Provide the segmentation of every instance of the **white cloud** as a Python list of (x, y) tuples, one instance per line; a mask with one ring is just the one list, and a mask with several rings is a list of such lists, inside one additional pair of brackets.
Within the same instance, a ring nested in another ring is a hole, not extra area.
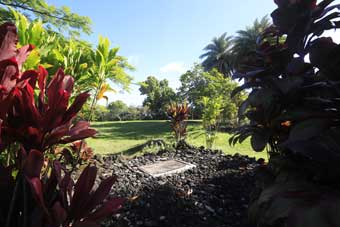
[(170, 63), (160, 68), (160, 72), (165, 73), (175, 72), (176, 73), (182, 73), (186, 72), (186, 67), (181, 63), (173, 62), (171, 63)]

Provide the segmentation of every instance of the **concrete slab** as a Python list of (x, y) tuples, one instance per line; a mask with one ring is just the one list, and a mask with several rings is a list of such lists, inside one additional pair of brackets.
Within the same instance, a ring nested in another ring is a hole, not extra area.
[(155, 163), (141, 166), (138, 169), (154, 177), (158, 177), (183, 172), (190, 169), (191, 169), (197, 166), (194, 165), (183, 161), (177, 160), (168, 160), (164, 161), (159, 161)]

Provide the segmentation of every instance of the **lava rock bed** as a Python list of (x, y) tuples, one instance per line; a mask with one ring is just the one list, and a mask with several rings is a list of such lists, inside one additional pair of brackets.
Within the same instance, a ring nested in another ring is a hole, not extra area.
[[(109, 226), (126, 227), (130, 226), (163, 227), (251, 227), (247, 223), (247, 210), (249, 202), (249, 196), (254, 186), (254, 169), (257, 165), (255, 159), (239, 155), (226, 155), (219, 151), (206, 150), (202, 147), (198, 148), (186, 146), (179, 148), (176, 152), (162, 151), (157, 154), (148, 154), (129, 160), (122, 159), (117, 156), (97, 157), (97, 165), (99, 169), (99, 177), (96, 182), (97, 186), (100, 181), (113, 173), (118, 179), (111, 192), (111, 197), (125, 197), (127, 200), (120, 212), (104, 223), (103, 226)], [(162, 177), (154, 178), (138, 170), (138, 166), (149, 164), (162, 160), (170, 159), (182, 160), (196, 165), (196, 168), (177, 174)]]

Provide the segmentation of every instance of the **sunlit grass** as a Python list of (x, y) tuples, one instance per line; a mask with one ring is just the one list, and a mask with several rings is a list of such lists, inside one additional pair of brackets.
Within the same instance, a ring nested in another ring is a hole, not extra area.
[[(114, 122), (96, 122), (92, 123), (92, 127), (96, 128), (99, 132), (96, 138), (87, 139), (89, 145), (94, 148), (95, 153), (104, 154), (109, 154), (120, 153), (145, 142), (150, 139), (156, 139), (161, 138), (169, 141), (173, 141), (173, 137), (170, 130), (169, 122), (153, 120), (151, 121), (136, 121)], [(245, 141), (241, 144), (238, 144), (231, 148), (228, 143), (228, 139), (230, 138), (230, 134), (226, 133), (218, 133), (213, 149), (222, 149), (225, 153), (232, 154), (238, 153), (240, 154), (258, 158), (266, 158), (266, 153), (257, 153), (251, 150), (249, 139)], [(205, 135), (200, 121), (189, 121), (187, 141), (196, 146), (205, 146)]]

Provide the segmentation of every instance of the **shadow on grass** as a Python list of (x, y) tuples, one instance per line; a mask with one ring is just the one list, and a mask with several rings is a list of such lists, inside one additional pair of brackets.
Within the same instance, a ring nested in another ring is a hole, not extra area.
[(170, 133), (170, 126), (168, 122), (159, 122), (149, 121), (151, 122), (145, 121), (140, 122), (130, 121), (132, 122), (126, 121), (128, 122), (108, 122), (98, 123), (94, 126), (99, 132), (97, 138), (106, 139), (144, 139), (153, 138), (161, 136), (165, 136), (165, 135)]
[[(97, 122), (93, 127), (97, 129), (100, 133), (95, 138), (102, 139), (128, 139), (126, 140), (135, 139), (147, 139), (163, 137), (171, 137), (171, 133), (170, 122), (168, 121), (123, 121), (119, 122)], [(200, 122), (194, 121), (189, 121), (189, 125), (191, 126), (200, 124)], [(195, 127), (196, 128), (191, 128), (189, 132), (195, 133), (201, 131)]]

